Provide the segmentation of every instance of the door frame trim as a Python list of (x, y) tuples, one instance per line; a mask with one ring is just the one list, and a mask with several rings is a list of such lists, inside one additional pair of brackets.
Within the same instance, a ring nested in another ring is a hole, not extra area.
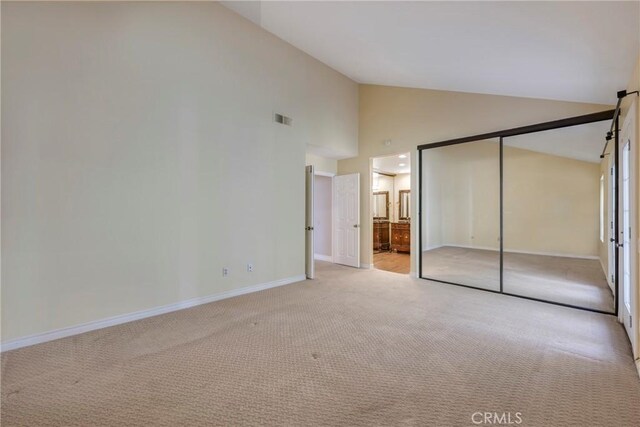
[[(305, 168), (305, 275), (307, 279), (315, 279), (315, 234), (314, 230), (315, 220), (315, 165), (306, 165)], [(309, 217), (311, 218), (311, 224), (308, 223)]]
[(478, 141), (489, 139), (493, 139), (527, 134), (573, 126), (614, 119), (616, 110), (607, 110), (599, 112), (593, 113), (530, 125), (470, 136), (431, 143), (422, 144), (417, 147), (418, 152), (427, 149)]
[[(639, 328), (640, 304), (639, 300), (640, 294), (639, 271), (638, 258), (640, 254), (638, 246), (640, 234), (638, 228), (638, 205), (640, 201), (638, 195), (638, 177), (640, 166), (638, 162), (638, 150), (640, 138), (639, 132), (640, 126), (638, 119), (638, 98), (636, 97), (630, 103), (622, 127), (616, 122), (616, 145), (619, 151), (624, 145), (621, 134), (628, 120), (633, 120), (636, 128), (632, 130), (634, 138), (629, 141), (629, 190), (630, 198), (629, 202), (630, 210), (629, 226), (631, 230), (629, 238), (630, 248), (630, 296), (632, 304), (630, 313), (632, 325), (630, 329), (633, 337), (629, 337), (632, 345), (633, 357), (638, 358), (640, 351), (640, 333)], [(618, 300), (618, 320), (624, 325), (624, 297)], [(623, 256), (620, 252), (617, 256), (617, 265), (618, 269)], [(621, 196), (619, 196), (618, 205), (619, 213), (622, 214), (621, 203)], [(618, 179), (617, 183), (621, 190), (621, 184)], [(618, 157), (619, 168), (622, 162)], [(618, 248), (618, 253), (625, 248)], [(616, 235), (620, 235), (619, 229)], [(617, 155), (621, 157), (622, 152)], [(623, 291), (622, 286), (619, 291)]]

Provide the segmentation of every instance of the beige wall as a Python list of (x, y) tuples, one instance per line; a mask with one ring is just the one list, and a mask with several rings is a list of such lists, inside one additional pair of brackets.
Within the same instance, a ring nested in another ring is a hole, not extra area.
[(547, 254), (597, 258), (599, 254), (599, 208), (600, 164), (588, 162), (505, 146), (504, 153), (504, 250)]
[[(371, 264), (372, 242), (372, 223), (369, 217), (369, 198), (371, 158), (396, 154), (410, 151), (412, 155), (412, 171), (417, 171), (416, 147), (421, 144), (530, 124), (609, 109), (611, 106), (465, 93), (368, 85), (361, 85), (359, 108), (359, 156), (338, 162), (338, 173), (343, 174), (357, 172), (361, 173), (361, 262), (365, 265)], [(413, 219), (417, 219), (417, 173), (413, 173), (412, 180)], [(416, 254), (416, 223), (412, 220), (412, 253)], [(415, 272), (415, 257), (412, 257), (412, 272)], [(385, 145), (383, 141), (391, 139), (391, 145)]]
[[(304, 170), (306, 146), (312, 145), (345, 155), (357, 153), (358, 91), (355, 83), (217, 3), (2, 3), (2, 341), (254, 285), (304, 274)], [(272, 122), (274, 111), (293, 117), (292, 128)], [(246, 262), (254, 263), (254, 273), (246, 272)], [(222, 266), (230, 268), (229, 276), (222, 279)]]
[(472, 144), (449, 146), (423, 152), (423, 181), (424, 185), (423, 202), (425, 209), (423, 217), (423, 251), (445, 245), (451, 245), (492, 249), (499, 248), (499, 190), (500, 186), (499, 175), (499, 145), (497, 141), (480, 141)]
[[(586, 162), (513, 147), (504, 146), (504, 247), (507, 251), (597, 258), (599, 237), (599, 164)], [(423, 250), (447, 245), (500, 250), (500, 211), (499, 148), (498, 139), (444, 147), (423, 152), (424, 209)]]
[(307, 165), (313, 165), (315, 172), (327, 173), (332, 174), (337, 174), (337, 160), (320, 156), (314, 155), (315, 154), (306, 153), (305, 160)]

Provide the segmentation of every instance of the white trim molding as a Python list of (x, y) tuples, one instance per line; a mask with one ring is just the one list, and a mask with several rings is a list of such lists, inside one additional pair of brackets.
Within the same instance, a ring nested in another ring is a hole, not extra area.
[(3, 352), (46, 342), (75, 335), (159, 315), (217, 301), (238, 296), (307, 280), (305, 275), (299, 275), (273, 281), (226, 291), (216, 294), (202, 297), (198, 297), (183, 301), (126, 314), (111, 317), (82, 324), (23, 337), (0, 343), (0, 351)]

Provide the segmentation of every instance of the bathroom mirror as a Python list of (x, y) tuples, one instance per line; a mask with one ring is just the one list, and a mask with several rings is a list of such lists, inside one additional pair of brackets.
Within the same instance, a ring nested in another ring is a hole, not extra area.
[(398, 217), (399, 221), (406, 221), (410, 220), (410, 190), (399, 190), (399, 215)]
[(373, 192), (373, 220), (389, 220), (389, 193), (390, 192), (386, 191)]

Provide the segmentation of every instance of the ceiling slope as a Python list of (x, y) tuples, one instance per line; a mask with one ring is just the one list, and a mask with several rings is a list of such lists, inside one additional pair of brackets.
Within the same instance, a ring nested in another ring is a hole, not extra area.
[(636, 1), (622, 2), (401, 2), (270, 2), (222, 2), (227, 6), (274, 34), (358, 82), (363, 83), (537, 98), (608, 104), (615, 104), (615, 92), (625, 88), (640, 52), (640, 3)]

